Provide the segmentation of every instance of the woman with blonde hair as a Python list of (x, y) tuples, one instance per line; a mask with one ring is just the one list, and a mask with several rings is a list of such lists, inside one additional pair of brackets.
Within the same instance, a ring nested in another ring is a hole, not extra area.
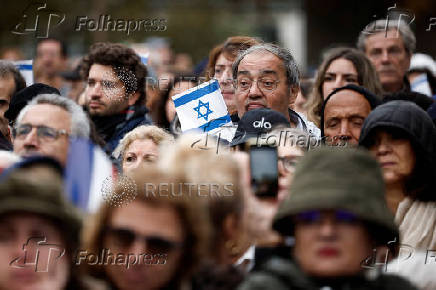
[(214, 263), (222, 265), (230, 265), (235, 264), (244, 252), (248, 249), (250, 245), (245, 234), (245, 226), (243, 222), (243, 196), (241, 190), (239, 168), (230, 152), (223, 147), (215, 148), (209, 148), (210, 150), (199, 149), (194, 145), (203, 144), (207, 137), (210, 145), (214, 143), (213, 137), (191, 134), (180, 136), (175, 145), (161, 147), (162, 158), (158, 162), (161, 169), (174, 176), (178, 176), (190, 183), (202, 185), (197, 194), (208, 209), (212, 227), (212, 236), (209, 257)]
[(125, 135), (113, 153), (114, 157), (119, 160), (123, 172), (125, 173), (130, 171), (145, 163), (152, 163), (156, 161), (158, 157), (158, 146), (163, 143), (169, 142), (170, 143), (174, 142), (174, 137), (166, 131), (156, 126), (152, 125), (147, 126), (143, 125), (134, 129)]
[(313, 87), (312, 92), (309, 99), (305, 105), (307, 110), (308, 120), (313, 121), (319, 128), (320, 124), (320, 118), (322, 104), (326, 97), (335, 89), (350, 84), (360, 85), (376, 95), (380, 96), (383, 92), (376, 70), (368, 58), (360, 51), (356, 49), (347, 47), (340, 47), (330, 49), (325, 53), (322, 64), (318, 68)]

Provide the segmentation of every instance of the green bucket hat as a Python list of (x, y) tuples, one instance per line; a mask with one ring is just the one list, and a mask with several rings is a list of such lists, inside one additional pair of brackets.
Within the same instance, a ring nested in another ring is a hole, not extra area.
[(358, 148), (344, 148), (322, 147), (308, 153), (297, 166), (294, 176), (289, 196), (280, 206), (273, 222), (273, 228), (284, 236), (292, 236), (294, 231), (293, 216), (299, 213), (311, 210), (336, 209), (347, 210), (369, 225), (369, 233), (377, 242), (385, 245), (399, 235), (398, 229), (394, 222), (394, 218), (387, 206), (385, 198), (385, 186), (381, 170), (376, 160), (371, 157), (368, 152)]
[(72, 243), (74, 245), (78, 245), (80, 235), (81, 223), (80, 215), (75, 207), (64, 198), (62, 182), (60, 177), (54, 175), (52, 179), (44, 178), (38, 179), (29, 177), (25, 172), (16, 171), (12, 173), (0, 182), (0, 216), (18, 212), (30, 213), (40, 215), (56, 222), (60, 226), (59, 230), (64, 233), (65, 240)]

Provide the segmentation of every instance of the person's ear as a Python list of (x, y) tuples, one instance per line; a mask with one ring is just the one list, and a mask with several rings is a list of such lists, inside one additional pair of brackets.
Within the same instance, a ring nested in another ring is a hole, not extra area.
[(235, 216), (234, 214), (230, 214), (225, 217), (225, 218), (223, 222), (223, 234), (225, 239), (228, 240), (235, 240), (238, 238), (239, 226), (238, 220)]
[(140, 93), (139, 92), (135, 92), (135, 93), (129, 95), (128, 101), (128, 105), (131, 106), (135, 104), (140, 97)]
[(299, 85), (297, 84), (295, 85), (291, 85), (289, 89), (290, 90), (289, 99), (289, 106), (292, 107), (293, 107), (294, 104), (297, 97), (298, 93), (300, 89)]

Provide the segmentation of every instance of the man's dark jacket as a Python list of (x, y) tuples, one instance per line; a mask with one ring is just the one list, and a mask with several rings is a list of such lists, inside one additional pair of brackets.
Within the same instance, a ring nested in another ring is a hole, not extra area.
[(92, 120), (96, 126), (97, 132), (103, 139), (106, 143), (104, 149), (106, 153), (111, 154), (115, 149), (124, 135), (139, 126), (144, 125), (151, 125), (152, 123), (151, 119), (147, 116), (148, 111), (146, 107), (140, 106), (132, 106), (126, 112), (119, 114), (110, 116), (98, 117), (93, 117)]
[(318, 290), (327, 287), (332, 290), (346, 290), (350, 289), (357, 290), (365, 290), (369, 289), (378, 290), (417, 290), (412, 284), (403, 278), (393, 275), (381, 274), (370, 279), (362, 275), (344, 278), (332, 279), (328, 281), (316, 280), (305, 275), (295, 263), (285, 259), (274, 257), (269, 260), (260, 270), (249, 274), (245, 280), (239, 285), (238, 290), (311, 290)]

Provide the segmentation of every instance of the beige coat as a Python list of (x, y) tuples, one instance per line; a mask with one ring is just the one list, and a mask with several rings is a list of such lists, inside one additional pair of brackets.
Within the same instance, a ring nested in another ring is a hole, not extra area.
[(400, 239), (401, 243), (412, 247), (416, 250), (420, 250), (424, 251), (431, 250), (436, 250), (436, 202), (424, 202), (413, 200), (407, 197), (399, 204), (395, 217), (395, 221), (399, 227), (400, 233)]

